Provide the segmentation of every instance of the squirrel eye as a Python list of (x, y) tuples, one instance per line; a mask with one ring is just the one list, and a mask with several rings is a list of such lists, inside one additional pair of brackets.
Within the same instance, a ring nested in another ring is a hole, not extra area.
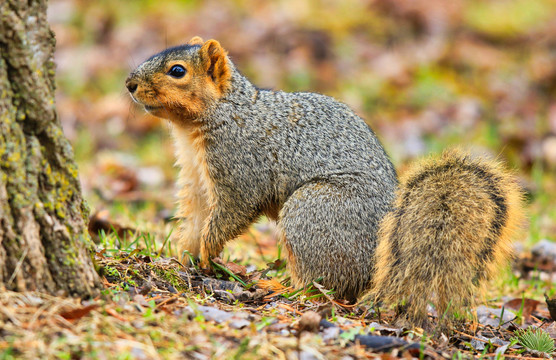
[(186, 69), (183, 66), (179, 65), (175, 65), (171, 67), (171, 68), (167, 73), (167, 75), (169, 75), (173, 77), (174, 78), (180, 78), (184, 77), (186, 73)]

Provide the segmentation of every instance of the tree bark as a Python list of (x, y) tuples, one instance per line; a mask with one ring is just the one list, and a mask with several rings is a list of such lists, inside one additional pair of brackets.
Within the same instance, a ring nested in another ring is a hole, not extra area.
[(17, 291), (35, 290), (56, 293), (60, 291), (81, 296), (90, 296), (94, 294), (100, 283), (88, 250), (91, 245), (85, 226), (88, 211), (82, 196), (72, 149), (62, 130), (55, 109), (55, 66), (53, 62), (55, 39), (46, 19), (46, 0), (0, 0), (0, 286)]

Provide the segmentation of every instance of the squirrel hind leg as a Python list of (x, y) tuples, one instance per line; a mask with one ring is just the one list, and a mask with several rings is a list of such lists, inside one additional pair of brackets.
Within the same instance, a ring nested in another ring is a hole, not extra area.
[[(277, 224), (279, 229), (281, 243), (288, 253), (288, 267), (294, 287), (300, 288), (318, 279), (325, 288), (335, 290), (334, 297), (348, 300), (354, 302), (362, 291), (369, 286), (372, 275), (372, 256), (376, 240), (377, 219), (384, 214), (376, 214), (375, 207), (371, 207), (372, 202), (361, 191), (362, 185), (357, 185), (358, 180), (346, 179), (346, 181), (340, 180), (306, 184), (295, 191), (289, 198), (281, 209)], [(374, 204), (379, 201), (375, 195)]]

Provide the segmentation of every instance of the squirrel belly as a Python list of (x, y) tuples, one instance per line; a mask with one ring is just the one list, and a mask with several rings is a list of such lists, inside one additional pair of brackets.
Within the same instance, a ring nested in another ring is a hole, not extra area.
[(505, 170), (499, 162), (473, 157), (455, 148), (444, 152), (440, 158), (432, 158), (420, 161), (402, 177), (393, 210), (381, 221), (375, 258), (375, 272), (372, 290), (366, 295), (390, 304), (406, 303), (400, 322), (423, 327), (427, 325), (427, 306), (430, 301), (434, 304), (439, 317), (445, 317), (448, 322), (452, 315), (470, 304), (483, 284), (495, 275), (501, 266), (506, 265), (511, 255), (511, 243), (513, 234), (522, 224), (523, 217), (522, 202), (522, 192), (513, 174)]
[(508, 258), (511, 233), (521, 219), (521, 194), (512, 177), (498, 163), (472, 159), (458, 151), (446, 152), (442, 159), (425, 161), (406, 177), (399, 190), (396, 172), (378, 139), (364, 121), (345, 105), (329, 97), (312, 93), (291, 93), (258, 89), (238, 72), (218, 41), (193, 38), (188, 44), (168, 49), (151, 57), (130, 74), (125, 84), (133, 98), (152, 114), (170, 121), (175, 142), (180, 186), (177, 216), (180, 220), (176, 234), (179, 250), (200, 258), (203, 267), (221, 252), (226, 243), (239, 235), (263, 214), (276, 221), (281, 243), (287, 251), (289, 272), (294, 286), (301, 287), (317, 279), (327, 288), (334, 288), (336, 297), (354, 301), (363, 293), (386, 303), (408, 302), (407, 321), (418, 323), (426, 320), (426, 305), (431, 298), (441, 312), (469, 303), (479, 285), (494, 274), (496, 268)]

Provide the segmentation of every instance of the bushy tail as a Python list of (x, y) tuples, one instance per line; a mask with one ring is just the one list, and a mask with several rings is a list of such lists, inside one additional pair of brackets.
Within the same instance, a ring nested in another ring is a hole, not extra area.
[(493, 277), (501, 266), (506, 264), (511, 254), (511, 237), (523, 221), (522, 192), (513, 175), (504, 169), (499, 162), (473, 158), (460, 150), (453, 149), (444, 152), (440, 158), (431, 158), (420, 162), (402, 178), (393, 210), (384, 218), (381, 224), (375, 262), (376, 270), (370, 295), (376, 300), (389, 304), (399, 304), (405, 300), (402, 322), (408, 325), (428, 327), (427, 304), (433, 303), (439, 316), (449, 319), (453, 313), (471, 304), (478, 290), (485, 281)]

